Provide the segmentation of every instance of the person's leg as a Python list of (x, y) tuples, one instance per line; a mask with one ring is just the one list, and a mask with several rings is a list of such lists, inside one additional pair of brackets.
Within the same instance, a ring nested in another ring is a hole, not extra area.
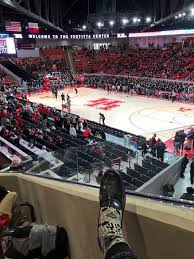
[(0, 212), (3, 214), (7, 214), (11, 217), (10, 218), (12, 217), (13, 208), (15, 207), (17, 199), (17, 194), (14, 192), (9, 192), (0, 203)]
[(100, 209), (98, 223), (98, 238), (99, 246), (105, 257), (105, 259), (135, 259), (136, 257), (134, 256), (132, 251), (127, 243), (124, 239), (122, 231), (122, 227), (123, 215), (125, 204), (125, 200), (126, 198), (124, 185), (120, 176), (119, 173), (113, 170), (109, 170), (104, 173), (101, 183), (100, 192)]
[(192, 185), (193, 183), (193, 176), (194, 175), (190, 174), (190, 179)]
[(184, 176), (185, 168), (181, 168), (181, 171), (180, 178), (184, 178)]

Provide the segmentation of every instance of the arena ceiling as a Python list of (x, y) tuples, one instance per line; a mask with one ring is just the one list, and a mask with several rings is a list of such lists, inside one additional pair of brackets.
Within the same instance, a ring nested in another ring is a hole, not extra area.
[(99, 4), (111, 5), (115, 1), (115, 12), (122, 13), (140, 12), (146, 15), (148, 14), (153, 18), (157, 25), (171, 19), (175, 13), (191, 5), (193, 1), (191, 0), (0, 0), (0, 30), (3, 31), (4, 27), (4, 23), (6, 20), (25, 21), (38, 21), (41, 27), (41, 32), (47, 31), (52, 32), (63, 31), (67, 31), (71, 30), (79, 25), (81, 26), (87, 22), (87, 18), (89, 14), (94, 14), (98, 15), (98, 8)]

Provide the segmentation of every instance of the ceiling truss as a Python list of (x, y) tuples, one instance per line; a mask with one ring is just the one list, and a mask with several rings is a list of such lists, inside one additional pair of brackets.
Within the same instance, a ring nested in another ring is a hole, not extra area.
[(26, 16), (40, 23), (57, 31), (63, 32), (63, 22), (62, 11), (63, 11), (60, 6), (61, 5), (56, 4), (57, 0), (0, 0), (0, 4), (9, 8), (16, 12)]

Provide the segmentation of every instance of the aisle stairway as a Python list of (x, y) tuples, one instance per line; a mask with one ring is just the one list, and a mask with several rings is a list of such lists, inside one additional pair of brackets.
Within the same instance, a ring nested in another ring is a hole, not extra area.
[(76, 70), (72, 55), (72, 50), (68, 48), (66, 48), (64, 49), (65, 61), (67, 66), (71, 72), (71, 73), (73, 76), (74, 78), (76, 74)]
[(4, 61), (0, 61), (0, 66), (3, 71), (4, 69), (4, 72), (8, 74), (18, 81), (22, 82), (21, 81), (21, 80), (26, 81), (33, 79), (32, 75), (30, 74), (26, 71), (18, 66), (13, 62), (8, 60)]

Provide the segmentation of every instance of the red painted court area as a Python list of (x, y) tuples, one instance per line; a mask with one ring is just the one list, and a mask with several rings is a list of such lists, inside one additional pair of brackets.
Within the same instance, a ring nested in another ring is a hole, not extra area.
[(108, 98), (100, 98), (98, 99), (89, 101), (85, 106), (91, 107), (95, 107), (100, 110), (109, 111), (115, 108), (120, 107), (120, 104), (123, 103), (124, 103), (124, 101), (116, 100), (112, 100)]

